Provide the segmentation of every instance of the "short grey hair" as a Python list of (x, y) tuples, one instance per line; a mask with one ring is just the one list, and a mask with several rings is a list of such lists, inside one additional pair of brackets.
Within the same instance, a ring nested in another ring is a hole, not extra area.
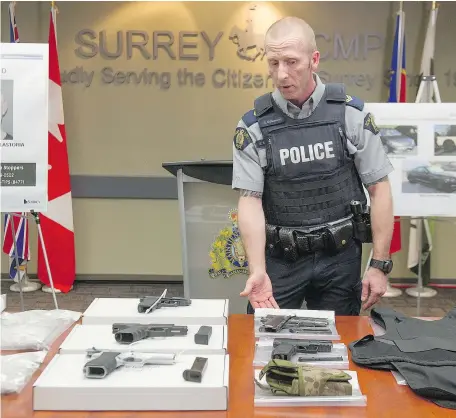
[(317, 48), (314, 30), (312, 28), (306, 21), (297, 17), (289, 16), (278, 20), (271, 25), (266, 32), (265, 37), (265, 45), (266, 49), (269, 40), (277, 40), (289, 37), (289, 36), (293, 35), (301, 39), (311, 51), (309, 52), (314, 52)]

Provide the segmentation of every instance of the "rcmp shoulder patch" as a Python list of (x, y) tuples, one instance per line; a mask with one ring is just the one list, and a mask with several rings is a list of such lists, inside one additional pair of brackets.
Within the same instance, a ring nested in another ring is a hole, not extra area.
[(235, 133), (233, 141), (236, 149), (240, 150), (240, 151), (245, 149), (251, 142), (252, 144), (252, 140), (248, 132), (245, 128), (241, 127), (237, 127)]
[(253, 109), (244, 114), (244, 115), (242, 118), (243, 121), (248, 128), (257, 122), (257, 118), (255, 114), (255, 112)]
[(346, 95), (346, 101), (345, 99), (346, 105), (347, 105), (355, 108), (361, 111), (364, 109), (364, 101), (363, 101), (357, 97), (348, 95)]
[(371, 113), (367, 113), (364, 119), (364, 123), (363, 128), (371, 132), (375, 135), (376, 135), (380, 132), (378, 127), (376, 126), (374, 118), (372, 114)]

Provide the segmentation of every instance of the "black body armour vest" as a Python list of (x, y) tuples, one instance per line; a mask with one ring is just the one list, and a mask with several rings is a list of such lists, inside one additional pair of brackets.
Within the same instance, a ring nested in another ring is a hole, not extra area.
[(270, 93), (261, 96), (255, 100), (255, 114), (264, 139), (256, 143), (257, 148), (266, 147), (267, 165), (264, 169), (263, 207), (267, 224), (272, 225), (294, 227), (314, 227), (338, 220), (351, 215), (349, 203), (353, 200), (358, 200), (365, 205), (367, 200), (358, 174), (354, 164), (353, 157), (349, 154), (346, 143), (345, 116), (346, 97), (344, 84), (326, 84), (325, 93), (315, 110), (307, 119), (294, 119), (285, 114), (274, 102)]
[(429, 400), (442, 407), (456, 410), (456, 308), (452, 309), (442, 320), (429, 321), (410, 318), (393, 310), (386, 308), (374, 308), (371, 312), (371, 316), (374, 321), (386, 330), (385, 335), (379, 336), (368, 335), (361, 339), (348, 345), (352, 355), (352, 359), (355, 364), (373, 369), (396, 370), (402, 374), (410, 388), (418, 395)]

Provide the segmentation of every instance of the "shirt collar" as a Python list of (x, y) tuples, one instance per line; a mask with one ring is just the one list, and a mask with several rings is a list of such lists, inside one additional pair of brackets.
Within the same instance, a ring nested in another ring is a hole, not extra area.
[(313, 76), (316, 83), (316, 87), (311, 95), (301, 108), (293, 104), (287, 100), (283, 97), (278, 89), (275, 89), (272, 95), (273, 99), (280, 109), (289, 116), (295, 118), (304, 118), (310, 116), (310, 115), (319, 103), (323, 95), (325, 90), (325, 86), (322, 82), (318, 75), (314, 72)]

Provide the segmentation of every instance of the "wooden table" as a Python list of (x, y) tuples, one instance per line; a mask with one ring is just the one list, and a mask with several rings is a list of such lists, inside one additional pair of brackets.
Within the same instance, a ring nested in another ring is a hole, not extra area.
[[(88, 412), (32, 411), (32, 384), (57, 351), (59, 346), (69, 332), (65, 332), (54, 344), (40, 369), (26, 387), (19, 395), (2, 395), (1, 418), (146, 418), (172, 418), (176, 417), (185, 418), (246, 418), (253, 417), (257, 418), (268, 417), (275, 418), (350, 417), (413, 418), (456, 417), (456, 411), (441, 408), (430, 402), (417, 397), (407, 386), (398, 385), (390, 371), (375, 371), (357, 367), (350, 361), (350, 370), (357, 371), (361, 390), (367, 397), (367, 407), (359, 407), (254, 408), (253, 403), (254, 386), (252, 365), (254, 350), (253, 317), (248, 315), (230, 315), (228, 334), (229, 337), (228, 348), (230, 358), (229, 411), (163, 412)], [(347, 344), (352, 341), (372, 332), (367, 317), (336, 317), (336, 324), (343, 342)]]

